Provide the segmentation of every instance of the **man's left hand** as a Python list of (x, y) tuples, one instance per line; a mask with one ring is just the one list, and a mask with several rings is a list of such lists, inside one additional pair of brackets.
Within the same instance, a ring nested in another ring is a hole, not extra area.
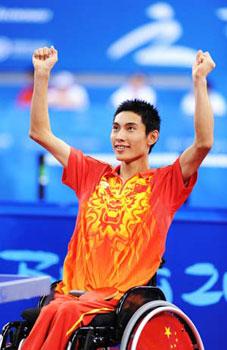
[(200, 49), (197, 53), (195, 62), (192, 68), (192, 76), (194, 81), (199, 78), (206, 78), (209, 73), (215, 68), (215, 64), (208, 51), (204, 52), (201, 50)]

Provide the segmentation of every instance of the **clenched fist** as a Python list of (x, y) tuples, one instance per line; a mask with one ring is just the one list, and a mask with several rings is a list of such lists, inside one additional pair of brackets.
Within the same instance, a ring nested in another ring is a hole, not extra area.
[(34, 67), (35, 70), (40, 72), (41, 73), (50, 73), (51, 70), (57, 61), (58, 59), (58, 55), (57, 51), (54, 47), (48, 48), (49, 47), (46, 47), (42, 48), (36, 49), (32, 57), (32, 60)]
[(192, 76), (194, 81), (198, 78), (206, 78), (209, 73), (215, 68), (215, 63), (208, 52), (204, 52), (201, 50), (200, 49), (197, 53), (195, 62), (192, 68)]

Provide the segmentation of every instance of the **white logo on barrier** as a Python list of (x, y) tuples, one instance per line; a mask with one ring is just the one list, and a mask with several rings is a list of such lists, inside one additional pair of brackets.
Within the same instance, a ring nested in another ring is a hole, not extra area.
[(18, 262), (18, 269), (17, 274), (27, 276), (35, 276), (46, 275), (46, 270), (54, 265), (59, 264), (59, 258), (57, 254), (50, 252), (41, 251), (27, 250), (5, 250), (0, 252), (0, 258), (4, 260)]
[(223, 296), (225, 297), (225, 300), (227, 300), (227, 272), (224, 273), (223, 278), (223, 290), (210, 290), (215, 286), (218, 281), (219, 277), (219, 272), (212, 263), (197, 263), (186, 268), (185, 273), (194, 276), (203, 276), (207, 277), (207, 281), (201, 286), (195, 290), (189, 293), (182, 294), (182, 299), (190, 304), (198, 306), (205, 306), (214, 304), (218, 303)]
[(6, 37), (0, 37), (0, 61), (3, 61), (9, 58), (13, 51), (13, 44), (11, 40)]
[(10, 58), (23, 59), (27, 59), (31, 60), (31, 57), (34, 51), (38, 47), (50, 46), (50, 43), (45, 40), (39, 40), (21, 39), (13, 40), (7, 37), (0, 37), (0, 61), (4, 61)]
[[(131, 31), (131, 32), (125, 35), (110, 46), (107, 51), (108, 56), (113, 59), (119, 59), (133, 52), (134, 61), (138, 64), (143, 65), (163, 66), (190, 67), (191, 69), (196, 54), (195, 50), (191, 48), (174, 44), (182, 35), (182, 26), (174, 17), (174, 10), (172, 6), (164, 2), (158, 2), (148, 7), (146, 11), (147, 16), (153, 20), (153, 22), (144, 25)], [(139, 47), (147, 45), (147, 47), (141, 48)]]
[[(222, 290), (212, 290), (216, 285), (220, 277), (219, 272), (213, 264), (207, 262), (205, 263), (196, 263), (193, 265), (188, 266), (185, 270), (185, 274), (191, 275), (195, 277), (202, 276), (206, 278), (205, 282), (200, 286), (190, 292), (182, 293), (181, 298), (187, 303), (196, 306), (201, 307), (216, 304), (220, 302), (223, 297), (227, 302), (227, 272), (223, 273), (222, 284)], [(173, 295), (173, 290), (170, 283), (167, 279), (171, 277), (171, 273), (169, 269), (163, 268), (159, 269), (157, 273), (159, 277), (159, 286), (163, 291), (168, 301), (172, 302), (174, 298)]]
[[(227, 22), (227, 7), (221, 7), (223, 8), (218, 8), (216, 12), (216, 14), (219, 19), (224, 21)], [(225, 26), (225, 30), (224, 32), (227, 37), (227, 25)]]
[(0, 22), (11, 22), (22, 23), (20, 22), (29, 23), (46, 23), (51, 21), (53, 17), (53, 13), (54, 12), (49, 9), (43, 8), (36, 9), (32, 8), (14, 8), (0, 7)]

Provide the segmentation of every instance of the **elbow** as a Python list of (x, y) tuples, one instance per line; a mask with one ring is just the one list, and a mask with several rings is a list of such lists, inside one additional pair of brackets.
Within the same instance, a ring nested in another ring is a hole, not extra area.
[(45, 133), (42, 133), (34, 131), (35, 130), (30, 130), (29, 133), (29, 138), (30, 138), (37, 143), (42, 144), (43, 144), (48, 137), (49, 136)]
[(213, 136), (212, 138), (211, 138), (204, 143), (204, 147), (208, 150), (208, 152), (212, 149), (214, 142)]
[(207, 154), (211, 151), (212, 147), (212, 144), (207, 144), (203, 145), (202, 149), (205, 154)]
[(212, 149), (213, 145), (213, 140), (208, 140), (204, 142), (200, 142), (196, 143), (196, 148), (201, 152), (206, 153), (210, 153), (208, 152)]
[(30, 138), (34, 141), (38, 142), (40, 138), (39, 134), (38, 134), (35, 132), (31, 130), (29, 130), (29, 138)]

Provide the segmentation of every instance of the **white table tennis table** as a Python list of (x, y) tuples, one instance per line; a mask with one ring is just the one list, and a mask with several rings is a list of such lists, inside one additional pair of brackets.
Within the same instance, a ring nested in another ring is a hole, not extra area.
[(0, 274), (0, 303), (4, 303), (12, 301), (17, 301), (31, 298), (49, 294), (51, 281), (49, 276), (42, 276), (34, 277), (22, 276), (10, 274)]

